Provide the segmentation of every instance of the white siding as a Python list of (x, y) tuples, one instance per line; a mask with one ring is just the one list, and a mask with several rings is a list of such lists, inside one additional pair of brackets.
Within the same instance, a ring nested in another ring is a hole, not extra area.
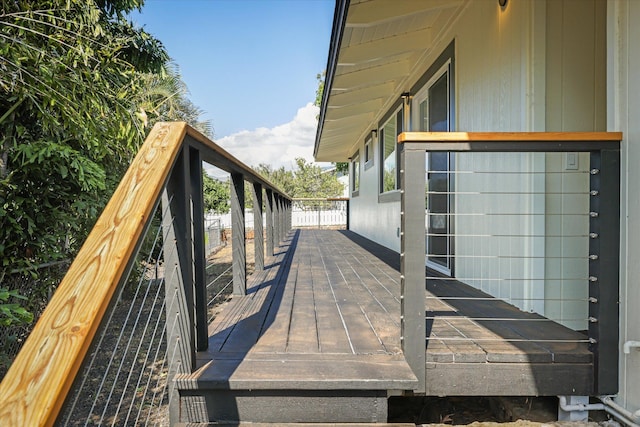
[[(359, 195), (351, 198), (350, 207), (350, 229), (376, 242), (399, 252), (400, 248), (400, 239), (398, 230), (400, 226), (400, 202), (378, 203), (379, 185), (379, 172), (380, 156), (378, 142), (375, 137), (371, 144), (371, 149), (373, 153), (373, 164), (366, 169), (361, 155), (360, 184)], [(359, 148), (363, 153), (363, 143)]]
[[(421, 76), (450, 42), (455, 39), (455, 131), (550, 131), (605, 130), (605, 47), (603, 33), (605, 26), (604, 2), (597, 0), (555, 0), (547, 1), (523, 0), (510, 2), (503, 11), (495, 1), (470, 1), (458, 18), (446, 30), (436, 48), (425, 57), (421, 70), (413, 70), (411, 84)], [(520, 308), (546, 314), (556, 319), (582, 319), (562, 322), (576, 329), (586, 329), (587, 308), (583, 301), (535, 301), (546, 297), (585, 300), (588, 289), (585, 282), (570, 279), (588, 277), (587, 262), (569, 258), (587, 255), (588, 241), (584, 238), (531, 237), (573, 232), (576, 227), (584, 234), (588, 218), (562, 217), (561, 213), (587, 212), (588, 198), (580, 197), (560, 202), (557, 195), (529, 194), (498, 200), (496, 196), (479, 196), (481, 200), (465, 197), (455, 197), (455, 231), (459, 234), (499, 235), (510, 229), (513, 237), (455, 237), (455, 276), (495, 296), (509, 299)], [(456, 170), (518, 170), (526, 174), (515, 178), (488, 174), (469, 176), (457, 175), (455, 189), (461, 192), (483, 189), (540, 193), (547, 191), (586, 191), (587, 175), (559, 175), (565, 169), (562, 155), (507, 154), (487, 155), (456, 155)], [(399, 203), (378, 203), (378, 152), (375, 146), (375, 166), (361, 173), (360, 195), (352, 200), (351, 228), (358, 233), (398, 251)], [(498, 209), (515, 215), (492, 217), (481, 226), (477, 217), (463, 215), (476, 212), (493, 212)], [(587, 156), (580, 156), (579, 165), (582, 170), (588, 168)], [(519, 281), (504, 281), (505, 277), (526, 279)], [(530, 172), (551, 172), (546, 176)]]
[[(637, 72), (640, 68), (640, 24), (640, 2), (633, 0), (610, 1), (608, 11), (608, 85), (607, 89), (608, 121), (607, 126), (610, 131), (623, 131), (621, 183), (621, 232), (620, 339), (621, 343), (631, 340), (640, 340), (640, 311), (638, 307), (640, 300), (640, 166), (640, 96), (640, 77)], [(632, 411), (640, 410), (640, 350), (632, 349), (630, 354), (620, 353), (620, 390), (617, 401)]]

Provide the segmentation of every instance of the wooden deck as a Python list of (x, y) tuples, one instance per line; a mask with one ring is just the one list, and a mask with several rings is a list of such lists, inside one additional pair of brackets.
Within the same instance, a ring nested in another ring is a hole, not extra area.
[[(400, 347), (400, 279), (398, 254), (348, 231), (314, 230), (295, 230), (265, 267), (249, 279), (247, 296), (233, 298), (210, 326), (209, 350), (197, 354), (198, 372), (178, 378), (177, 384), (183, 396), (197, 396), (197, 390), (212, 390), (209, 398), (191, 403), (207, 408), (209, 421), (250, 418), (256, 422), (275, 422), (277, 415), (250, 415), (252, 404), (269, 405), (278, 395), (280, 405), (302, 408), (300, 422), (339, 422), (347, 415), (328, 403), (335, 396), (351, 398), (347, 413), (361, 403), (363, 416), (349, 422), (386, 422), (386, 397), (414, 389), (418, 381), (405, 361)], [(556, 340), (585, 340), (583, 335), (530, 313), (526, 313), (499, 300), (449, 300), (436, 297), (489, 297), (455, 280), (427, 283), (426, 391), (428, 395), (532, 395), (585, 394), (592, 389), (592, 356), (584, 343), (550, 342)], [(315, 418), (304, 398), (313, 398), (318, 411), (335, 410), (335, 419)], [(498, 321), (481, 318), (514, 319)], [(364, 402), (372, 397), (375, 404)]]

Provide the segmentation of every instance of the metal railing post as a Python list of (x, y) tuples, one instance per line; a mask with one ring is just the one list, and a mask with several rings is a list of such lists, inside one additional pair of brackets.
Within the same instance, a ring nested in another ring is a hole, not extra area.
[(252, 188), (253, 205), (254, 227), (254, 232), (255, 270), (260, 271), (264, 270), (264, 243), (263, 218), (263, 196), (262, 185), (258, 183), (253, 183)]
[(592, 342), (590, 346), (594, 356), (594, 394), (603, 395), (616, 394), (618, 390), (619, 312), (619, 271), (620, 231), (620, 150), (615, 150), (591, 151), (590, 196), (589, 295), (589, 317), (594, 320), (589, 323), (589, 337)]
[[(163, 216), (165, 282), (167, 326), (167, 348), (176, 349), (175, 355), (169, 362), (168, 373), (170, 379), (179, 373), (190, 373), (195, 363), (194, 324), (193, 314), (194, 310), (192, 233), (190, 200), (191, 194), (189, 183), (190, 173), (190, 163), (188, 157), (188, 148), (181, 151), (177, 159), (162, 195), (163, 211), (170, 213)], [(170, 420), (172, 424), (179, 422), (179, 395), (174, 383), (170, 381), (168, 385)]]
[(426, 282), (425, 263), (425, 149), (406, 142), (400, 156), (401, 204), (401, 343), (405, 358), (418, 379), (417, 392), (425, 392), (426, 335), (425, 290)]
[(239, 173), (231, 173), (231, 203), (232, 225), (232, 246), (233, 280), (233, 295), (246, 295), (246, 252), (245, 229), (245, 208), (244, 179), (243, 175)]

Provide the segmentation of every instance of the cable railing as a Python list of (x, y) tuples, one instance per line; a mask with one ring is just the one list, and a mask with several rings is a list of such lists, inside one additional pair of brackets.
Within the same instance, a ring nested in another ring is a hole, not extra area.
[[(230, 287), (235, 295), (246, 295), (246, 278), (252, 261), (256, 270), (264, 269), (265, 256), (271, 256), (290, 228), (291, 198), (208, 139), (184, 123), (159, 123), (152, 130), (9, 370), (0, 386), (0, 418), (2, 425), (172, 425), (181, 420), (181, 402), (173, 380), (176, 374), (191, 373), (196, 367), (196, 352), (206, 350), (212, 305), (224, 298)], [(230, 174), (232, 226), (228, 259), (223, 263), (214, 258), (223, 243), (213, 244), (205, 229), (202, 187), (203, 162), (211, 164)], [(245, 181), (250, 184), (254, 215), (267, 218), (255, 226), (256, 240), (254, 254), (248, 256), (245, 235)]]
[(440, 352), (444, 347), (454, 353), (463, 349), (490, 353), (493, 345), (506, 352), (530, 349), (550, 354), (559, 349), (587, 348), (593, 355), (593, 392), (599, 395), (617, 391), (618, 290), (620, 133), (466, 133), (408, 132), (400, 135), (401, 151), (401, 196), (402, 340), (406, 358), (419, 378), (424, 378), (431, 345)]

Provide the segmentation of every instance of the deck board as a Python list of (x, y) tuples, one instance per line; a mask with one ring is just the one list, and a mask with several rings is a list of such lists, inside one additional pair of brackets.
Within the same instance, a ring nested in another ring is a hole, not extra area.
[[(266, 260), (266, 269), (248, 278), (248, 296), (233, 298), (210, 326), (210, 349), (197, 355), (200, 372), (184, 378), (185, 383), (233, 388), (290, 387), (333, 390), (363, 387), (392, 390), (407, 390), (417, 383), (402, 354), (400, 342), (400, 279), (398, 254), (349, 231), (313, 230), (293, 231), (273, 257)], [(590, 385), (589, 373), (593, 359), (582, 334), (496, 299), (456, 280), (447, 278), (427, 280), (425, 298), (427, 321), (426, 353), (428, 393), (443, 395), (469, 393), (468, 380), (479, 381), (486, 377), (500, 377), (500, 384), (513, 382), (514, 386), (504, 389), (514, 395), (553, 390), (556, 374), (560, 383), (576, 375), (581, 391)], [(470, 391), (498, 393), (499, 385), (484, 385)], [(548, 383), (542, 389), (540, 384), (542, 378)], [(489, 318), (513, 319), (496, 321)]]

